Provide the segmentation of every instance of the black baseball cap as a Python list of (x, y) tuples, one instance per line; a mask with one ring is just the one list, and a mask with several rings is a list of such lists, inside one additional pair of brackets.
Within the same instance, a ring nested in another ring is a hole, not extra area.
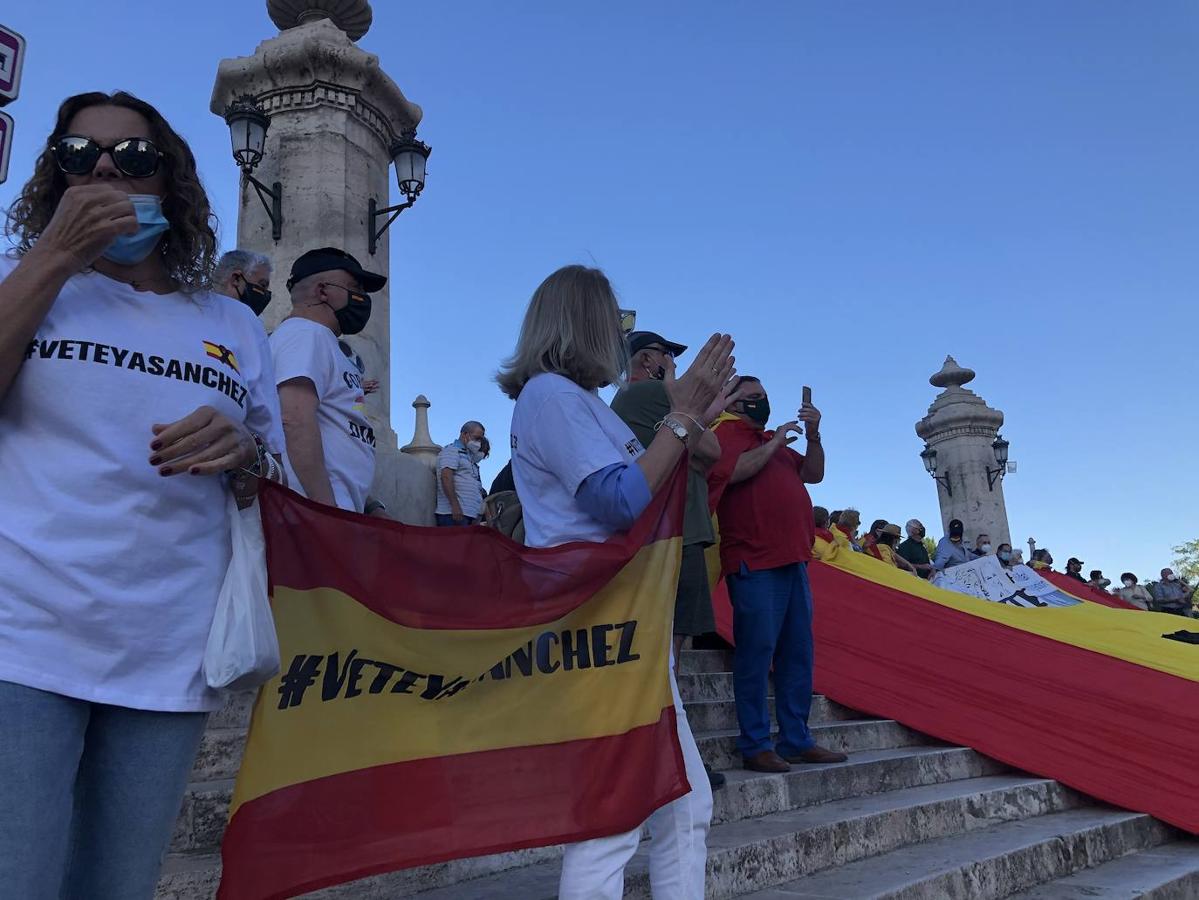
[(628, 334), (628, 344), (630, 356), (634, 355), (649, 346), (655, 344), (659, 344), (671, 353), (676, 359), (687, 351), (687, 347), (667, 340), (657, 333), (646, 331), (634, 331)]
[(951, 537), (961, 537), (964, 532), (964, 527), (961, 521), (962, 520), (954, 519), (949, 522), (948, 532)]
[(353, 275), (360, 283), (366, 292), (371, 293), (381, 290), (387, 282), (387, 277), (364, 270), (356, 258), (344, 251), (331, 247), (325, 247), (307, 251), (295, 260), (292, 266), (290, 276), (286, 284), (289, 291), (296, 282), (312, 275), (327, 271), (343, 270)]

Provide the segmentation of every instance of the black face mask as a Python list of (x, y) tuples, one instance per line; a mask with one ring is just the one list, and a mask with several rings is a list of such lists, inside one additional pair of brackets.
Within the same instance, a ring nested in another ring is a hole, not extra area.
[(770, 416), (770, 406), (768, 398), (753, 400), (743, 400), (742, 404), (745, 415), (757, 424), (764, 426), (768, 423)]
[(325, 301), (321, 301), (332, 308), (342, 334), (351, 335), (361, 332), (365, 327), (369, 320), (371, 312), (371, 299), (368, 294), (339, 285), (330, 285), (347, 291), (348, 301), (345, 307), (335, 309)]
[(651, 377), (652, 379), (661, 381), (664, 380), (666, 372), (665, 368), (662, 366), (658, 366), (656, 370), (651, 373)]
[(269, 304), (272, 296), (271, 291), (256, 284), (245, 281), (244, 286), (238, 293), (238, 299), (253, 310), (256, 316), (260, 316)]

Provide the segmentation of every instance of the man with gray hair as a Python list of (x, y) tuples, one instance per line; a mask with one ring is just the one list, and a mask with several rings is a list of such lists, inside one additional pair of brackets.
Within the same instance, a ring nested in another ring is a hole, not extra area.
[(269, 288), (272, 266), (270, 259), (262, 254), (246, 250), (236, 249), (222, 255), (213, 272), (212, 279), (213, 290), (243, 302), (260, 316), (270, 302), (271, 292)]
[(906, 524), (907, 539), (899, 544), (895, 552), (913, 566), (918, 576), (930, 580), (935, 574), (935, 569), (932, 564), (924, 540), (926, 532), (922, 523), (916, 519), (911, 519)]
[(484, 425), (471, 419), (462, 426), (458, 439), (445, 446), (438, 455), (437, 504), (435, 511), (436, 524), (440, 527), (475, 525), (482, 513), (486, 493), (482, 487), (478, 464), (483, 458)]

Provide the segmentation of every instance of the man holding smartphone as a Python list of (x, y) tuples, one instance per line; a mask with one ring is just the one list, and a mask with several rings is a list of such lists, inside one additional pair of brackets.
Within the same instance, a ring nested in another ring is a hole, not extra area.
[[(791, 763), (828, 763), (845, 761), (846, 755), (817, 746), (808, 728), (813, 673), (812, 603), (807, 571), (814, 540), (813, 506), (805, 485), (823, 480), (825, 460), (819, 430), (822, 415), (811, 403), (810, 388), (805, 387), (797, 421), (789, 421), (772, 432), (765, 430), (770, 416), (769, 397), (759, 379), (742, 375), (735, 386), (735, 399), (714, 427), (722, 452), (709, 477), (710, 501), (719, 514), (722, 575), (726, 578), (734, 611), (734, 692), (740, 730), (738, 746), (747, 769), (764, 772), (788, 772)], [(772, 662), (779, 733), (777, 746), (771, 744), (767, 694)], [(788, 446), (804, 434), (807, 440), (803, 455)]]

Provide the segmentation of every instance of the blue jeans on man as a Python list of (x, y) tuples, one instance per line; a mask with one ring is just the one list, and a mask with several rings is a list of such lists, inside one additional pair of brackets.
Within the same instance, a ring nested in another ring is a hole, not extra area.
[[(736, 746), (746, 759), (775, 748), (781, 757), (794, 757), (816, 745), (808, 727), (813, 679), (812, 601), (806, 562), (753, 572), (744, 564), (727, 579), (734, 615), (734, 696), (740, 732)], [(772, 663), (774, 672), (775, 704), (779, 728), (777, 748), (772, 747), (770, 718), (767, 697)]]

